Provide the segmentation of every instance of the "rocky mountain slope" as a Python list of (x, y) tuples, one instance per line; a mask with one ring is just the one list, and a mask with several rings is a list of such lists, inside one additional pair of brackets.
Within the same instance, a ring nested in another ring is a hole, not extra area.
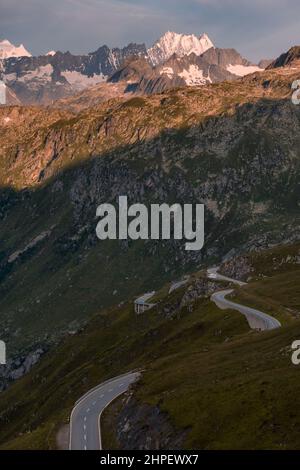
[(155, 67), (151, 66), (146, 58), (141, 57), (126, 60), (122, 66), (104, 83), (88, 89), (69, 98), (64, 99), (54, 103), (54, 107), (63, 107), (72, 111), (81, 110), (89, 106), (98, 104), (109, 99), (118, 97), (126, 99), (133, 95), (140, 96), (160, 93), (178, 87), (203, 85), (225, 81), (232, 81), (242, 76), (250, 74), (256, 71), (264, 71), (260, 68), (252, 65), (237, 52), (233, 49), (224, 49), (212, 48), (199, 57), (194, 53), (180, 57), (174, 54), (165, 62)]
[(164, 63), (154, 68), (151, 72), (140, 74), (140, 80), (137, 84), (136, 90), (143, 94), (150, 94), (164, 91), (173, 88), (181, 86), (190, 86), (205, 85), (211, 83), (216, 83), (228, 80), (228, 81), (235, 80), (237, 77), (246, 75), (258, 71), (263, 71), (258, 67), (252, 65), (237, 52), (233, 49), (225, 49), (211, 48), (200, 56), (193, 53), (180, 57), (174, 54)]
[[(0, 328), (12, 354), (26, 355), (46, 349), (65, 335), (78, 330), (85, 321), (99, 309), (151, 289), (200, 265), (218, 262), (226, 255), (266, 247), (273, 243), (296, 240), (299, 235), (299, 162), (300, 108), (291, 103), (291, 84), (300, 73), (296, 70), (288, 68), (270, 70), (230, 82), (191, 88), (183, 88), (148, 97), (132, 97), (127, 100), (114, 99), (76, 113), (52, 108), (0, 107), (0, 245), (0, 302), (1, 309)], [(103, 202), (115, 202), (118, 195), (129, 195), (129, 202), (157, 203), (166, 202), (203, 202), (206, 207), (206, 236), (204, 249), (199, 252), (185, 252), (183, 243), (176, 241), (114, 241), (100, 242), (96, 237), (96, 207)]]
[(294, 47), (293, 47), (288, 51), (284, 53), (274, 61), (268, 66), (268, 69), (271, 69), (281, 67), (300, 67), (300, 46), (296, 46)]
[(266, 69), (273, 61), (273, 59), (261, 59), (258, 64), (258, 68), (259, 67), (263, 69)]

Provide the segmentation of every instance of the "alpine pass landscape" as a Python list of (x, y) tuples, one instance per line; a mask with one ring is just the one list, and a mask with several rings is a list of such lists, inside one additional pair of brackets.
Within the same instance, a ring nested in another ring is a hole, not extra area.
[[(266, 42), (255, 40), (250, 45), (230, 31), (222, 36), (229, 15), (206, 25), (202, 18), (194, 32), (174, 31), (179, 20), (201, 8), (204, 16), (212, 9), (222, 9), (221, 2), (187, 2), (186, 11), (174, 0), (174, 18), (155, 40), (146, 23), (156, 24), (157, 17), (134, 2), (112, 2), (117, 23), (111, 29), (117, 40), (105, 39), (106, 6), (99, 17), (99, 39), (89, 51), (74, 38), (74, 49), (56, 48), (58, 37), (50, 33), (52, 7), (49, 1), (49, 23), (39, 40), (32, 36), (31, 18), (40, 15), (26, 0), (20, 13), (4, 0), (0, 19), (0, 450), (68, 450), (131, 451), (183, 451), (226, 450), (300, 450), (300, 185), (300, 39), (274, 42), (268, 29)], [(82, 34), (82, 42), (94, 34), (92, 13), (98, 2), (63, 2), (59, 10), (66, 25), (65, 37), (72, 34), (71, 7), (92, 27)], [(144, 19), (145, 40), (139, 42), (141, 27), (129, 28), (134, 14)], [(262, 35), (254, 9), (248, 21)], [(6, 34), (12, 17), (21, 30)], [(248, 35), (247, 17), (242, 25)], [(127, 40), (116, 45), (119, 36)]]

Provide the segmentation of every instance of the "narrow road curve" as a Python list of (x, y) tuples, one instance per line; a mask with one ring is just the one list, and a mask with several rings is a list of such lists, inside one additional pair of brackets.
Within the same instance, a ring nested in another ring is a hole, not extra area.
[(129, 386), (139, 378), (140, 374), (137, 372), (133, 372), (115, 378), (105, 382), (90, 391), (77, 401), (72, 411), (70, 419), (70, 433), (69, 450), (101, 450), (102, 446), (100, 424), (101, 415), (105, 408), (116, 398), (128, 390)]
[[(231, 301), (226, 299), (225, 297), (233, 292), (233, 288), (216, 292), (212, 294), (211, 299), (219, 308), (224, 309), (230, 309), (237, 310), (246, 317), (249, 325), (251, 329), (255, 329), (263, 331), (268, 330), (272, 330), (281, 327), (281, 323), (276, 319), (271, 316), (256, 309), (245, 306)], [(207, 270), (208, 276), (210, 279), (223, 280), (231, 282), (240, 286), (246, 285), (247, 284), (237, 280), (235, 280), (222, 275), (218, 274), (218, 268), (211, 268)]]

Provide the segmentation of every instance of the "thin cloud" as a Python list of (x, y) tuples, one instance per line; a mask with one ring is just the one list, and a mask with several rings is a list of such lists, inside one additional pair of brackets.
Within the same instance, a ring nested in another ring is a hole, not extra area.
[(6, 37), (16, 43), (22, 43), (35, 54), (44, 53), (50, 49), (83, 53), (94, 50), (104, 44), (111, 46), (121, 46), (131, 42), (144, 42), (149, 46), (168, 29), (179, 32), (200, 34), (206, 31), (218, 47), (234, 47), (251, 60), (256, 61), (263, 57), (274, 57), (289, 47), (300, 42), (297, 24), (300, 13), (300, 2), (295, 0), (143, 0), (24, 0), (0, 0), (0, 37)]

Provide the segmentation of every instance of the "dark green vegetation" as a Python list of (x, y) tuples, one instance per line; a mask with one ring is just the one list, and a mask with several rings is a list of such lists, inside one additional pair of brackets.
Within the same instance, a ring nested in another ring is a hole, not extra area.
[[(186, 431), (185, 448), (272, 448), (277, 449), (300, 448), (300, 385), (298, 368), (291, 363), (291, 343), (300, 337), (300, 321), (294, 316), (285, 315), (288, 320), (282, 328), (275, 331), (260, 333), (250, 331), (244, 317), (236, 312), (219, 310), (204, 295), (186, 306), (179, 307), (183, 296), (203, 275), (198, 273), (190, 279), (189, 284), (169, 295), (166, 286), (157, 294), (158, 306), (141, 316), (135, 317), (131, 303), (98, 313), (84, 330), (66, 340), (56, 351), (49, 352), (27, 376), (17, 382), (1, 395), (0, 412), (0, 432), (1, 448), (54, 448), (56, 431), (67, 420), (74, 402), (85, 392), (105, 379), (136, 368), (144, 369), (141, 380), (135, 387), (134, 397), (139, 405), (144, 403), (158, 407), (167, 417), (174, 429)], [(253, 274), (258, 277), (267, 272), (269, 285), (277, 289), (277, 277), (287, 273), (287, 265), (281, 261), (289, 259), (289, 282), (284, 282), (276, 299), (284, 310), (299, 304), (298, 273), (299, 244), (281, 248), (277, 248), (261, 254), (254, 254)], [(118, 445), (118, 435), (111, 430), (118, 429), (118, 416), (115, 414), (109, 433), (105, 433), (106, 443)], [(140, 434), (151, 435), (151, 431), (143, 421)], [(255, 281), (244, 289), (257, 288), (267, 281)], [(258, 266), (264, 266), (263, 271), (258, 270)], [(268, 290), (267, 298), (272, 294)]]

